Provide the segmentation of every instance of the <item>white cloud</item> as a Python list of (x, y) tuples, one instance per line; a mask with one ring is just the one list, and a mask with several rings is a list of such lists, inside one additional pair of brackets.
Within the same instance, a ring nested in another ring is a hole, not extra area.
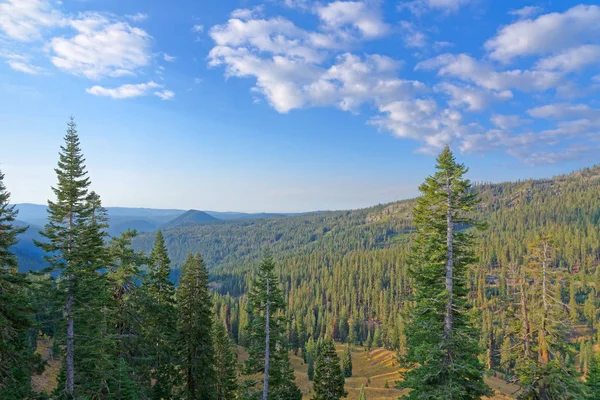
[(492, 59), (504, 62), (509, 62), (515, 58), (522, 56), (551, 54), (575, 46), (598, 40), (600, 36), (600, 7), (595, 5), (578, 5), (562, 13), (555, 12), (540, 16), (534, 20), (529, 19), (516, 22), (500, 29), (497, 35), (484, 44)]
[(539, 14), (543, 11), (543, 8), (538, 6), (526, 6), (520, 9), (512, 10), (508, 14), (513, 15), (523, 19), (525, 18), (529, 18)]
[(414, 0), (412, 1), (403, 1), (399, 3), (398, 7), (400, 10), (404, 9), (408, 9), (415, 14), (421, 14), (425, 12), (435, 10), (445, 12), (456, 12), (459, 8), (472, 2), (474, 0)]
[(231, 14), (231, 18), (243, 20), (255, 19), (261, 17), (264, 11), (264, 5), (259, 5), (249, 9), (246, 8), (234, 10)]
[(403, 38), (406, 47), (411, 48), (423, 48), (427, 46), (427, 35), (421, 31), (412, 23), (408, 21), (401, 21), (400, 26), (402, 30)]
[(316, 7), (315, 12), (324, 24), (326, 28), (333, 30), (338, 30), (350, 26), (359, 31), (365, 38), (373, 38), (382, 36), (388, 32), (389, 28), (387, 24), (383, 22), (381, 13), (378, 6), (374, 4), (361, 1), (336, 1), (328, 4)]
[(449, 106), (458, 108), (464, 106), (466, 106), (469, 111), (480, 111), (487, 107), (493, 100), (504, 100), (512, 98), (512, 93), (509, 91), (495, 92), (488, 90), (477, 88), (467, 85), (458, 86), (447, 82), (443, 82), (435, 86), (436, 91), (445, 93), (450, 96)]
[(75, 20), (71, 20), (69, 24), (79, 33), (72, 37), (54, 37), (50, 43), (50, 48), (54, 54), (51, 61), (56, 67), (76, 75), (82, 75), (92, 79), (97, 79), (108, 76), (112, 77), (128, 75), (134, 75), (137, 69), (148, 64), (151, 57), (151, 38), (144, 30), (132, 27), (127, 23), (120, 21), (111, 21), (108, 17), (93, 13), (88, 13)]
[(155, 91), (153, 94), (157, 96), (163, 100), (168, 100), (172, 99), (175, 95), (176, 94), (172, 91), (168, 90), (163, 90), (161, 91)]
[(42, 31), (47, 28), (53, 27), (64, 24), (64, 20), (62, 14), (54, 8), (57, 3), (53, 1), (41, 0), (10, 0), (0, 3), (0, 32), (13, 39), (21, 41), (30, 41), (42, 38)]
[(282, 18), (274, 18), (266, 20), (254, 20), (244, 21), (237, 19), (230, 19), (227, 24), (214, 26), (210, 31), (210, 35), (218, 46), (226, 46), (232, 48), (244, 48), (248, 46), (253, 48), (257, 51), (298, 58), (311, 62), (321, 61), (325, 55), (319, 50), (334, 44), (320, 35), (310, 33), (299, 28), (289, 20)]
[(528, 92), (535, 91), (543, 91), (555, 87), (561, 82), (562, 74), (551, 71), (527, 70), (521, 70), (517, 69), (498, 72), (494, 70), (492, 65), (475, 59), (465, 54), (443, 54), (432, 59), (421, 62), (417, 64), (416, 69), (429, 70), (438, 69), (438, 75), (458, 78), (464, 81), (471, 82), (488, 89), (499, 91), (503, 91), (513, 89), (517, 89)]
[(555, 104), (551, 104), (537, 107), (527, 110), (527, 113), (531, 116), (536, 118), (557, 119), (590, 118), (594, 118), (596, 117), (600, 118), (600, 110), (592, 109), (588, 104), (576, 104), (559, 103)]
[[(208, 57), (209, 66), (224, 66), (225, 76), (252, 80), (252, 102), (259, 103), (263, 99), (280, 114), (311, 107), (333, 107), (353, 113), (363, 112), (369, 107), (375, 113), (367, 122), (398, 137), (414, 140), (421, 144), (419, 151), (426, 153), (436, 152), (446, 144), (454, 144), (467, 153), (501, 150), (527, 163), (537, 163), (553, 159), (552, 152), (557, 143), (567, 145), (579, 138), (588, 138), (594, 130), (600, 131), (600, 115), (597, 120), (581, 114), (568, 121), (555, 117), (556, 127), (542, 131), (523, 131), (533, 121), (520, 115), (492, 113), (489, 122), (487, 115), (470, 113), (488, 109), (492, 104), (513, 99), (513, 91), (519, 91), (515, 103), (507, 103), (507, 109), (521, 103), (526, 93), (534, 100), (568, 90), (568, 73), (584, 67), (592, 57), (594, 45), (580, 48), (581, 44), (538, 54), (547, 56), (528, 68), (501, 68), (492, 60), (476, 59), (466, 54), (446, 54), (418, 63), (415, 69), (421, 71), (434, 70), (441, 81), (429, 88), (421, 82), (401, 77), (400, 72), (403, 61), (376, 54), (355, 54), (350, 52), (363, 42), (390, 32), (390, 27), (383, 22), (377, 2), (360, 1), (303, 2), (304, 11), (310, 11), (319, 17), (320, 23), (312, 30), (303, 29), (288, 19), (281, 17), (261, 18), (250, 10), (237, 10), (226, 23), (212, 27), (208, 33), (215, 43)], [(432, 43), (412, 22), (403, 21), (399, 25), (406, 47), (425, 49)], [(469, 1), (412, 1), (423, 9), (453, 12)], [(438, 50), (453, 45), (447, 42), (433, 42), (433, 48)], [(530, 116), (540, 115), (541, 111), (531, 111)], [(497, 129), (484, 128), (491, 122)]]
[(422, 143), (421, 152), (430, 153), (439, 151), (444, 145), (453, 143), (457, 137), (467, 133), (467, 128), (461, 124), (462, 116), (458, 111), (449, 109), (439, 109), (434, 99), (413, 99), (392, 102), (380, 107), (380, 111), (383, 115), (372, 118), (371, 123), (379, 127), (392, 132), (396, 137), (413, 139)]
[(313, 0), (283, 0), (283, 4), (290, 8), (307, 9), (312, 1)]
[(561, 71), (567, 73), (576, 71), (584, 68), (590, 65), (600, 65), (600, 45), (582, 45), (580, 46), (571, 48), (552, 56), (539, 60), (536, 64), (536, 68), (542, 70), (550, 70)]
[(170, 62), (175, 62), (176, 58), (175, 56), (170, 56), (169, 54), (165, 53), (163, 53), (163, 57), (165, 61)]
[(12, 60), (8, 60), (7, 63), (12, 69), (21, 72), (33, 75), (41, 74), (45, 72), (45, 69), (22, 61)]
[(524, 119), (519, 115), (507, 115), (493, 114), (490, 119), (492, 123), (502, 130), (506, 130), (518, 127), (524, 124), (531, 122), (532, 121)]
[(196, 33), (200, 33), (204, 32), (204, 25), (198, 24), (195, 25), (194, 24), (191, 30)]
[(127, 84), (114, 88), (108, 88), (97, 85), (90, 88), (86, 89), (87, 93), (98, 96), (103, 96), (118, 99), (138, 97), (147, 95), (154, 89), (163, 87), (163, 86), (152, 81), (147, 83), (133, 84)]
[(148, 17), (148, 15), (143, 13), (139, 13), (138, 11), (138, 13), (131, 15), (127, 15), (126, 18), (127, 18), (134, 22), (140, 22), (145, 21)]

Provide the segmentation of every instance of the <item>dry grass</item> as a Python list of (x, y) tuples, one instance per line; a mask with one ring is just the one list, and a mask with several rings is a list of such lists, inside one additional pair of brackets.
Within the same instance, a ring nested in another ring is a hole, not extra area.
[(45, 371), (41, 374), (32, 376), (32, 385), (34, 392), (39, 394), (44, 392), (48, 394), (52, 392), (57, 387), (59, 374), (61, 366), (61, 361), (57, 358), (51, 359), (53, 342), (52, 339), (46, 339), (42, 338), (38, 340), (36, 354), (39, 354), (46, 363)]
[[(396, 381), (400, 379), (399, 367), (394, 352), (381, 348), (374, 349), (367, 353), (362, 347), (352, 346), (353, 376), (346, 379), (345, 388), (348, 393), (347, 400), (355, 400), (359, 398), (360, 388), (364, 383), (366, 395), (369, 400), (385, 400), (396, 399), (404, 392), (394, 388)], [(36, 393), (49, 393), (56, 388), (60, 366), (60, 359), (50, 360), (52, 340), (39, 339), (37, 351), (47, 363), (46, 369), (41, 375), (37, 375), (32, 378), (32, 384)], [(290, 359), (296, 378), (296, 382), (302, 391), (304, 400), (310, 399), (314, 394), (312, 390), (312, 382), (308, 381), (307, 366), (303, 361), (302, 357), (291, 354)], [(506, 383), (500, 377), (492, 376), (485, 380), (497, 394), (489, 400), (504, 400), (515, 399), (510, 395), (517, 392), (518, 386)], [(238, 346), (238, 361), (240, 365), (248, 357), (246, 350)], [(341, 359), (344, 349), (344, 345), (336, 343), (336, 349)], [(389, 387), (385, 388), (386, 382)]]
[[(352, 346), (353, 376), (346, 379), (345, 389), (348, 393), (347, 400), (358, 400), (361, 386), (365, 384), (365, 392), (369, 400), (384, 400), (396, 399), (403, 394), (403, 391), (394, 388), (396, 381), (400, 379), (399, 367), (394, 352), (381, 348), (374, 349), (368, 353), (362, 347)], [(303, 399), (309, 399), (313, 397), (312, 382), (308, 382), (307, 371), (307, 366), (300, 357), (292, 354), (290, 358), (295, 372), (296, 382), (304, 394)], [(518, 390), (517, 386), (508, 384), (498, 377), (490, 377), (486, 381), (497, 394), (489, 400), (503, 400), (514, 399), (510, 395)], [(336, 348), (340, 358), (345, 346), (337, 343)], [(386, 381), (389, 387), (385, 388)]]

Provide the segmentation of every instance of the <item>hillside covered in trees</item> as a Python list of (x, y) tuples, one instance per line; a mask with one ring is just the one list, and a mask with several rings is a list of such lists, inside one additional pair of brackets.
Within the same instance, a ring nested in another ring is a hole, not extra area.
[[(472, 185), (465, 177), (466, 170), (447, 147), (437, 159), (437, 172), (422, 183), (420, 198), (357, 210), (222, 221), (203, 213), (178, 213), (184, 220), (156, 232), (137, 233), (134, 229), (109, 237), (110, 221), (98, 195), (92, 191), (74, 121), (70, 122), (60, 154), (53, 199), (49, 199), (47, 219), (39, 235), (31, 236), (48, 269), (32, 274), (17, 273), (28, 260), (12, 250), (25, 230), (0, 178), (0, 318), (0, 398), (129, 399), (230, 399), (297, 400), (302, 397), (289, 356), (302, 357), (316, 399), (337, 399), (345, 397), (344, 379), (353, 376), (351, 346), (388, 349), (398, 355), (398, 378), (388, 384), (400, 388), (408, 399), (476, 399), (493, 394), (483, 377), (492, 376), (519, 389), (511, 394), (522, 399), (593, 399), (600, 398), (599, 319), (600, 261), (600, 166), (544, 180)], [(39, 341), (52, 342), (52, 353), (62, 367), (53, 393), (35, 393), (30, 379), (48, 366), (34, 351)], [(235, 344), (247, 355), (242, 365), (238, 365)], [(347, 344), (340, 358), (334, 342)]]

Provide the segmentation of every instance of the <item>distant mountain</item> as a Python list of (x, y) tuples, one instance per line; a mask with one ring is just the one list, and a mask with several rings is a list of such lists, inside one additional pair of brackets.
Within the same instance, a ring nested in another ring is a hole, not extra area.
[(190, 210), (168, 222), (164, 224), (159, 228), (164, 229), (169, 229), (185, 225), (202, 224), (216, 222), (221, 221), (205, 212), (196, 210)]
[[(161, 229), (170, 229), (193, 225), (203, 225), (220, 221), (249, 221), (253, 220), (282, 219), (286, 217), (301, 214), (224, 212), (172, 209), (134, 208), (126, 207), (107, 207), (107, 214), (109, 222), (108, 235), (113, 236), (118, 236), (129, 229), (135, 229), (141, 234), (148, 234), (153, 237), (152, 232)], [(39, 240), (43, 238), (38, 233), (47, 222), (47, 205), (21, 203), (15, 205), (19, 212), (17, 226), (23, 226), (30, 225), (29, 230), (20, 236), (20, 242), (12, 248), (19, 259), (19, 264), (22, 271), (31, 270), (35, 271), (44, 268), (43, 252), (32, 243), (34, 239)]]
[(259, 219), (267, 218), (282, 217), (302, 215), (307, 213), (253, 213), (231, 212), (224, 212), (208, 211), (204, 211), (208, 214), (218, 219), (226, 221), (233, 220)]
[(28, 226), (28, 228), (25, 232), (18, 236), (19, 242), (14, 246), (11, 249), (17, 256), (19, 264), (19, 269), (21, 272), (32, 271), (37, 271), (46, 267), (46, 263), (43, 259), (44, 252), (34, 244), (34, 240), (43, 241), (43, 237), (38, 232), (43, 229), (39, 226), (30, 224), (20, 220), (15, 220), (13, 224), (18, 227), (24, 227)]

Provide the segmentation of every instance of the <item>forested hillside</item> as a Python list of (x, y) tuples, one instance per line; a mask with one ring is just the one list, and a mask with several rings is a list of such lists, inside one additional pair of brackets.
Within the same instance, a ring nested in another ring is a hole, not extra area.
[[(110, 220), (98, 194), (91, 190), (75, 124), (71, 119), (59, 157), (54, 199), (49, 199), (47, 221), (39, 234), (25, 229), (0, 176), (0, 398), (30, 398), (101, 399), (256, 399), (299, 400), (314, 389), (314, 399), (338, 400), (346, 395), (345, 379), (353, 377), (352, 348), (385, 348), (398, 355), (397, 375), (381, 389), (399, 388), (410, 399), (476, 399), (494, 395), (487, 383), (505, 381), (520, 400), (600, 398), (599, 317), (600, 265), (600, 166), (549, 179), (509, 183), (472, 185), (465, 177), (466, 170), (447, 146), (437, 159), (436, 172), (420, 186), (422, 197), (360, 210), (324, 212), (285, 217), (216, 221), (203, 212), (188, 212), (174, 228), (139, 235), (132, 229), (110, 238)], [(35, 241), (30, 251), (44, 256), (48, 271), (26, 275), (18, 273), (19, 263), (32, 262), (15, 247), (19, 238)], [(61, 371), (48, 393), (35, 393), (31, 377), (49, 369)], [(308, 384), (297, 385), (298, 361), (293, 355), (305, 362)], [(39, 343), (47, 357), (44, 361), (34, 353)], [(240, 352), (246, 355), (241, 366), (235, 358)], [(346, 345), (339, 356), (335, 342)], [(359, 399), (370, 391), (360, 386)]]

